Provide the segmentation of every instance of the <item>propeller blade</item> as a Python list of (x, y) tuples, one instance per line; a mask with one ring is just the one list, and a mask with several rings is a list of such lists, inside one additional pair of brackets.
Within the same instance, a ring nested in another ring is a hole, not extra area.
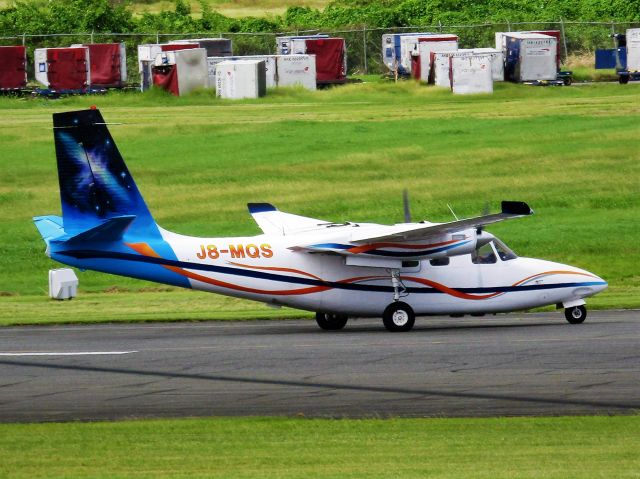
[(403, 200), (404, 218), (404, 222), (407, 223), (411, 223), (411, 216), (408, 191), (406, 188), (403, 191)]

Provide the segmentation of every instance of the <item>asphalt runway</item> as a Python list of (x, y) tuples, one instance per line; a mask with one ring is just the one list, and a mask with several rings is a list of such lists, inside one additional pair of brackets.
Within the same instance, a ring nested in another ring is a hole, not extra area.
[(0, 333), (0, 418), (1, 422), (112, 419), (135, 417), (160, 417), (264, 415), (339, 417), (389, 417), (596, 414), (625, 414), (640, 411), (640, 311), (592, 311), (583, 325), (568, 325), (562, 313), (516, 314), (475, 318), (419, 318), (412, 333), (387, 333), (378, 319), (353, 320), (341, 332), (321, 332), (312, 321), (267, 321), (1, 328)]

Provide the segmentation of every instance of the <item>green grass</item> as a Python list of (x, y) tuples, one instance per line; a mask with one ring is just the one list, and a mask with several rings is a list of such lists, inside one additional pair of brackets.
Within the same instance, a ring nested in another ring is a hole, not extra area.
[[(50, 113), (98, 104), (108, 122), (127, 124), (110, 128), (159, 225), (180, 233), (205, 236), (248, 235), (259, 233), (246, 210), (247, 201), (270, 201), (285, 211), (337, 221), (347, 220), (392, 223), (402, 218), (401, 191), (408, 187), (415, 219), (449, 221), (448, 202), (460, 217), (479, 214), (487, 201), (496, 209), (502, 199), (527, 200), (536, 211), (536, 216), (490, 227), (521, 255), (545, 258), (586, 268), (609, 280), (610, 289), (593, 300), (597, 307), (637, 307), (640, 294), (640, 241), (639, 203), (640, 183), (639, 113), (640, 91), (636, 85), (589, 85), (565, 88), (539, 88), (506, 84), (497, 85), (495, 94), (456, 98), (447, 91), (413, 84), (369, 81), (323, 91), (279, 90), (260, 100), (222, 101), (203, 91), (182, 99), (155, 92), (147, 94), (117, 93), (103, 97), (69, 98), (56, 101), (0, 98), (0, 296), (0, 312), (13, 307), (13, 322), (49, 314), (42, 299), (47, 287), (47, 269), (60, 266), (43, 255), (44, 246), (30, 220), (31, 216), (60, 212)], [(88, 271), (79, 275), (82, 292), (99, 293), (115, 286), (134, 291), (150, 284)], [(192, 293), (194, 308), (185, 319), (213, 318), (206, 305), (220, 305), (218, 299)], [(227, 310), (250, 311), (247, 317), (263, 306), (240, 302), (221, 305), (222, 317)], [(154, 316), (131, 310), (129, 319), (148, 319)], [(184, 298), (174, 291), (152, 293), (165, 298)], [(169, 307), (155, 318), (180, 316)], [(100, 295), (87, 297), (86, 302), (102, 302)], [(144, 309), (144, 298), (132, 305)]]
[(12, 479), (40, 477), (57, 478), (116, 477), (159, 478), (171, 477), (280, 478), (319, 477), (330, 478), (461, 478), (637, 478), (640, 470), (640, 416), (625, 417), (569, 417), (547, 418), (346, 420), (272, 419), (261, 418), (148, 421), (130, 421), (111, 423), (28, 424), (0, 425), (0, 476)]

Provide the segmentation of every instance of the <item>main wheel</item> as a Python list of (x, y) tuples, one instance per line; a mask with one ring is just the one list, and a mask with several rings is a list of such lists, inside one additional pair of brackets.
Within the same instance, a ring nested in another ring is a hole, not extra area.
[(347, 324), (348, 318), (346, 315), (342, 315), (327, 313), (318, 312), (316, 315), (316, 321), (319, 327), (324, 330), (339, 330), (343, 328)]
[(569, 308), (565, 308), (565, 316), (568, 322), (572, 324), (578, 324), (583, 323), (587, 316), (587, 311), (585, 305), (582, 305)]
[(412, 308), (407, 304), (403, 302), (393, 302), (385, 310), (383, 314), (383, 323), (386, 329), (391, 332), (403, 332), (411, 330), (415, 322), (415, 314)]
[(628, 75), (619, 75), (619, 76), (618, 80), (620, 84), (626, 84), (629, 82), (630, 76)]

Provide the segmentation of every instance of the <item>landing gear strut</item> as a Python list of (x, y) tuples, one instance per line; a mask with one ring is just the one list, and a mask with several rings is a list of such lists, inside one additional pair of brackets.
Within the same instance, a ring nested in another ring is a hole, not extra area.
[(587, 316), (587, 311), (585, 305), (579, 305), (581, 306), (576, 306), (568, 308), (565, 308), (565, 317), (569, 323), (574, 324), (578, 324), (583, 323)]

